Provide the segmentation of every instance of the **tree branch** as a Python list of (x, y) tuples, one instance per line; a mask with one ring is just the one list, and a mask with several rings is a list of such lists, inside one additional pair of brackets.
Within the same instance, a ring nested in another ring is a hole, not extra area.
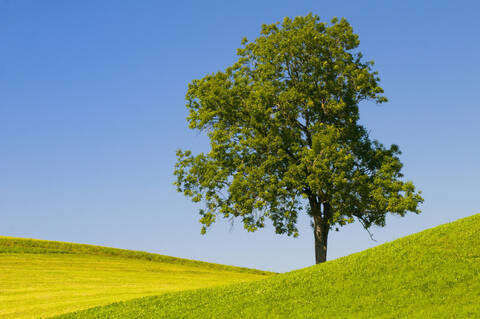
[(366, 226), (364, 219), (362, 217), (356, 216), (358, 220), (362, 225), (369, 235), (372, 241), (377, 242), (373, 237), (372, 233), (369, 230)]

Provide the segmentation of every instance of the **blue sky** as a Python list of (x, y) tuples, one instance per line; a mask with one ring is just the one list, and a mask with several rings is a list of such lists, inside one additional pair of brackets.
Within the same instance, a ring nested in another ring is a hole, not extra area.
[(334, 16), (346, 17), (360, 37), (360, 49), (368, 60), (375, 60), (389, 102), (380, 106), (367, 103), (361, 105), (361, 120), (382, 143), (397, 143), (403, 152), (404, 174), (424, 192), (423, 214), (389, 218), (386, 227), (372, 229), (377, 242), (373, 242), (359, 225), (353, 224), (330, 236), (328, 258), (332, 259), (365, 249), (399, 237), (479, 212), (480, 179), (479, 80), (480, 32), (479, 5), (474, 1), (177, 1), (0, 1), (0, 235), (86, 243), (141, 250), (194, 259), (279, 271), (286, 271), (314, 264), (313, 235), (306, 217), (299, 219), (300, 238), (295, 239), (273, 234), (272, 226), (255, 233), (246, 233), (240, 224), (217, 223), (206, 236), (201, 236), (196, 207), (174, 189), (172, 172), (177, 148), (208, 151), (208, 139), (187, 129), (184, 95), (189, 81), (226, 68), (236, 60), (235, 53), (243, 36), (254, 40), (263, 24), (313, 12), (328, 21)]

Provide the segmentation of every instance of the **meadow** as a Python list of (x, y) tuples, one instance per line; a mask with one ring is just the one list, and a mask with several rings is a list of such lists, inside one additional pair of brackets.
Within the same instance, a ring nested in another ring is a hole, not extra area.
[(278, 275), (262, 280), (217, 287), (170, 293), (111, 304), (57, 317), (64, 319), (97, 318), (153, 318), (478, 318), (480, 311), (480, 214), (443, 225), (372, 248), (359, 253), (300, 270)]
[(130, 299), (170, 292), (222, 285), (266, 278), (270, 273), (245, 268), (233, 267), (135, 251), (60, 242), (0, 237), (0, 318), (44, 318), (73, 311)]

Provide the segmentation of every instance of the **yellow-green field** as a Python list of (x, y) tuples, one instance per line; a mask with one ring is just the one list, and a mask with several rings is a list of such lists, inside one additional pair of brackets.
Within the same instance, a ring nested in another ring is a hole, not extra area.
[(64, 315), (57, 319), (150, 319), (155, 318), (170, 319), (187, 318), (204, 319), (208, 318), (251, 319), (278, 318), (319, 319), (372, 319), (425, 318), (463, 319), (480, 318), (480, 214), (443, 225), (354, 254), (318, 265), (287, 273), (272, 276), (263, 280), (195, 290), (175, 292), (135, 299)]
[(220, 265), (140, 252), (85, 245), (0, 237), (0, 318), (33, 318), (58, 316), (63, 319), (96, 319), (207, 318), (296, 318), (300, 319), (309, 318), (386, 318), (480, 318), (480, 214), (412, 235), (348, 256), (319, 265), (279, 275), (250, 269)]
[(2, 237), (0, 237), (0, 318), (41, 318), (130, 299), (169, 292), (222, 285), (265, 278), (271, 273), (247, 269), (200, 262), (147, 253), (85, 245)]

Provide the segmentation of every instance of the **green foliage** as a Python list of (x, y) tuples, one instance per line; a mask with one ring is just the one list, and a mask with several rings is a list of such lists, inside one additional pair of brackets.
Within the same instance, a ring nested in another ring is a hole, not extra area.
[(215, 73), (191, 82), (186, 93), (189, 128), (206, 132), (211, 142), (210, 152), (194, 155), (189, 151), (177, 151), (178, 161), (175, 168), (177, 190), (197, 202), (203, 202), (205, 206), (200, 212), (203, 233), (219, 216), (228, 219), (239, 217), (248, 231), (254, 231), (264, 226), (267, 218), (273, 222), (276, 232), (297, 236), (296, 220), (301, 211), (320, 218), (325, 226), (329, 229), (359, 220), (365, 228), (375, 225), (384, 226), (386, 213), (403, 215), (408, 211), (419, 213), (418, 206), (423, 200), (411, 182), (402, 181), (400, 151), (396, 144), (386, 148), (378, 141), (370, 139), (366, 129), (359, 124), (359, 103), (365, 100), (381, 103), (386, 101), (376, 72), (372, 70), (373, 62), (366, 62), (357, 50), (359, 39), (346, 19), (333, 19), (330, 24), (320, 22), (318, 16), (310, 14), (304, 17), (285, 18), (283, 22), (262, 26), (261, 35), (255, 41), (242, 40), (242, 48), (238, 49), (238, 61), (224, 71)]
[(466, 318), (478, 318), (480, 311), (480, 214), (437, 227), (355, 254), (326, 263), (257, 281), (214, 288), (201, 289), (138, 299), (67, 315), (60, 317), (66, 319), (97, 318), (136, 318), (330, 318)]
[(86, 245), (4, 237), (0, 237), (0, 318), (33, 318), (46, 317), (126, 300), (168, 292), (215, 286), (263, 278), (272, 273), (248, 269), (207, 263), (141, 252)]

